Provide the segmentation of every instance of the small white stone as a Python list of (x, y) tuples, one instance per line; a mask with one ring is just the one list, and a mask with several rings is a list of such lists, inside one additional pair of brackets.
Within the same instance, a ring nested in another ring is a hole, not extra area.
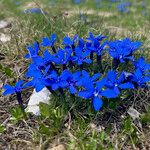
[(10, 41), (11, 39), (12, 38), (8, 35), (1, 33), (0, 36), (0, 41), (4, 43)]
[(130, 107), (127, 112), (130, 116), (130, 118), (131, 116), (133, 120), (138, 119), (140, 115), (140, 114), (137, 110), (132, 107)]
[(10, 26), (10, 22), (3, 20), (1, 20), (0, 23), (0, 29), (6, 28)]
[(30, 112), (34, 114), (35, 115), (40, 115), (40, 113), (39, 106), (38, 106), (40, 102), (42, 102), (48, 104), (49, 103), (49, 99), (50, 93), (48, 89), (47, 88), (43, 88), (40, 92), (36, 92), (34, 88), (34, 90), (29, 100), (27, 108), (27, 112)]

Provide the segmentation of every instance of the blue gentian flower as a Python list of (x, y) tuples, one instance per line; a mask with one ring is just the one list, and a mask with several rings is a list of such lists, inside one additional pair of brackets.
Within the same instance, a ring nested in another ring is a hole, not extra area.
[(130, 75), (130, 78), (133, 83), (133, 85), (134, 83), (136, 88), (141, 87), (141, 88), (146, 87), (147, 87), (147, 83), (150, 82), (150, 76), (148, 76), (144, 75), (141, 69), (136, 69), (132, 75)]
[(107, 80), (106, 87), (111, 88), (109, 89), (114, 89), (114, 90), (119, 96), (120, 92), (120, 89), (134, 89), (134, 86), (130, 81), (124, 82), (125, 81), (125, 77), (124, 72), (121, 73), (119, 77), (118, 78), (118, 73), (115, 71), (112, 70), (108, 72), (107, 75)]
[(84, 82), (89, 81), (94, 83), (99, 79), (101, 74), (99, 73), (97, 73), (92, 76), (90, 76), (88, 72), (84, 70), (82, 70), (80, 79), (78, 81), (76, 84), (78, 86), (83, 86)]
[(100, 45), (100, 41), (102, 41), (105, 37), (106, 39), (106, 36), (100, 35), (96, 37), (94, 37), (94, 36), (90, 31), (89, 36), (89, 37), (85, 39), (87, 40), (86, 47), (90, 52), (97, 52), (98, 48), (99, 50)]
[(39, 8), (32, 8), (24, 10), (25, 15), (26, 14), (31, 13), (40, 14), (44, 14), (42, 13), (46, 14), (46, 12), (44, 12)]
[(82, 3), (81, 2), (81, 0), (73, 0), (73, 3), (78, 4)]
[(102, 41), (105, 37), (106, 39), (106, 36), (100, 35), (99, 35), (95, 37), (92, 32), (89, 32), (89, 37), (85, 39), (92, 43), (96, 42), (97, 44), (97, 41)]
[(77, 63), (79, 65), (83, 65), (81, 64), (86, 63), (90, 64), (92, 61), (92, 60), (88, 58), (88, 57), (90, 53), (90, 52), (87, 51), (83, 52), (83, 51), (80, 47), (76, 47), (75, 50), (75, 54), (76, 55), (72, 56), (72, 61)]
[(24, 89), (24, 84), (23, 86), (24, 82), (23, 80), (19, 80), (15, 85), (16, 86), (12, 86), (8, 84), (4, 85), (3, 88), (5, 91), (3, 93), (4, 97), (5, 96), (10, 94), (19, 93)]
[(86, 89), (81, 91), (78, 94), (78, 96), (83, 98), (86, 99), (92, 99), (93, 105), (95, 110), (98, 111), (100, 110), (103, 104), (103, 102), (101, 98), (103, 97), (110, 98), (114, 98), (118, 96), (114, 91), (115, 90), (111, 90), (109, 89), (103, 90), (105, 83), (106, 85), (107, 79), (105, 78), (101, 79), (103, 80), (98, 81), (95, 83), (94, 83), (90, 80), (86, 80), (86, 79), (82, 82), (82, 86)]
[(134, 59), (132, 55), (132, 53), (136, 50), (140, 48), (141, 44), (141, 42), (133, 42), (129, 39), (127, 38), (123, 40), (119, 40), (113, 41), (108, 43), (109, 49), (108, 47), (108, 51), (111, 57), (113, 57), (115, 59), (119, 60), (120, 62), (124, 62), (128, 60), (134, 61)]
[(148, 73), (149, 70), (150, 72), (150, 64), (146, 63), (146, 62), (144, 58), (145, 57), (141, 57), (136, 61), (134, 63), (135, 69), (139, 69), (144, 73)]
[(19, 1), (15, 1), (15, 5), (21, 5), (21, 2)]
[(66, 46), (70, 46), (69, 47), (73, 46), (78, 38), (78, 35), (75, 35), (72, 40), (70, 37), (66, 36), (64, 38), (62, 44)]
[[(31, 80), (24, 85), (26, 87), (34, 87), (36, 91), (37, 92), (41, 91), (44, 87), (48, 87), (52, 85), (53, 81), (51, 80), (54, 78), (56, 73), (54, 71), (50, 71), (48, 75), (47, 74), (50, 69), (50, 66), (47, 66), (44, 70), (43, 74), (42, 71), (38, 70), (36, 70), (36, 73), (34, 70), (29, 72), (28, 75), (28, 76), (32, 77), (32, 80)], [(51, 77), (52, 79), (50, 79), (50, 75)]]
[(57, 53), (53, 54), (52, 54), (47, 50), (45, 50), (43, 54), (43, 60), (45, 64), (50, 64), (51, 62), (55, 62), (55, 59), (57, 55)]
[(41, 45), (44, 46), (50, 46), (50, 47), (54, 46), (54, 44), (56, 41), (56, 34), (52, 34), (50, 37), (51, 38), (44, 37), (43, 36)]
[(56, 74), (53, 78), (53, 82), (51, 86), (52, 86), (52, 90), (56, 90), (60, 88), (67, 88), (68, 84), (67, 80), (70, 76), (70, 75), (67, 70), (64, 70), (60, 75)]
[(43, 66), (51, 65), (54, 61), (55, 63), (55, 61), (57, 54), (57, 53), (52, 54), (47, 50), (45, 50), (43, 54), (43, 57), (39, 56), (38, 56), (34, 58), (33, 59), (33, 63), (35, 64), (40, 68), (45, 67)]
[(74, 87), (77, 86), (77, 82), (81, 79), (80, 78), (81, 73), (78, 71), (72, 74), (70, 74), (70, 76), (67, 81), (68, 83), (69, 91), (71, 94), (75, 94), (77, 91), (78, 90)]
[(41, 73), (39, 66), (36, 65), (38, 64), (32, 63), (31, 63), (28, 68), (28, 69), (25, 74), (25, 77), (29, 78), (27, 77), (33, 77), (35, 74), (40, 75)]
[(69, 72), (71, 71), (65, 70), (63, 72), (63, 77), (65, 75), (66, 84), (65, 82), (66, 86), (65, 88), (68, 88), (70, 93), (73, 94), (75, 94), (77, 92), (76, 85), (77, 87), (77, 83), (80, 79), (81, 72), (79, 71), (78, 71), (74, 73)]
[[(95, 37), (90, 31), (89, 36), (89, 38), (86, 38), (87, 42), (86, 43), (86, 50), (90, 52), (91, 53), (90, 58), (92, 61), (93, 59), (93, 53), (97, 53), (98, 56), (101, 56), (103, 51), (106, 44), (106, 42), (105, 42), (101, 45), (100, 41), (101, 42), (105, 37), (106, 39), (106, 36), (100, 35)], [(96, 61), (101, 61), (99, 59)]]
[(131, 6), (131, 2), (121, 2), (121, 3), (117, 5), (117, 8), (119, 12), (128, 13), (129, 11), (129, 6)]
[(119, 0), (111, 0), (111, 2), (117, 2)]
[(19, 104), (22, 111), (24, 115), (25, 115), (23, 103), (21, 95), (21, 91), (25, 88), (24, 83), (26, 81), (22, 80), (18, 80), (20, 81), (16, 82), (15, 86), (12, 86), (8, 84), (4, 85), (3, 88), (5, 91), (3, 93), (4, 96), (11, 94), (14, 94), (15, 93), (17, 97), (18, 103)]
[(29, 53), (25, 55), (25, 58), (29, 59), (30, 58), (36, 58), (38, 55), (39, 50), (40, 50), (38, 42), (35, 42), (34, 44), (27, 47), (28, 52)]
[(57, 64), (66, 64), (70, 61), (72, 52), (70, 51), (65, 51), (60, 49), (60, 51), (59, 49), (56, 55), (57, 56), (53, 58), (53, 61)]
[(78, 47), (84, 50), (85, 45), (85, 41), (81, 38), (79, 38), (77, 47)]
[(96, 6), (98, 8), (100, 8), (101, 2), (101, 0), (95, 0)]

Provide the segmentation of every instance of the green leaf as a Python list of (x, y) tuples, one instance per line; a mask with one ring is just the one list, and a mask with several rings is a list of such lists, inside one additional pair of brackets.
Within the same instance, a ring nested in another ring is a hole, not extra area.
[(134, 127), (132, 126), (132, 122), (130, 118), (129, 118), (125, 119), (125, 120), (123, 124), (124, 130), (127, 134), (129, 133), (130, 134), (134, 132)]
[(1, 123), (0, 125), (0, 133), (4, 133), (6, 130), (6, 129)]
[(44, 103), (40, 103), (39, 106), (41, 115), (44, 117), (50, 117), (50, 106), (49, 105)]
[(0, 66), (0, 70), (3, 70), (3, 67), (1, 63)]
[(0, 64), (0, 70), (5, 74), (10, 77), (12, 76), (13, 72), (9, 67), (5, 67), (1, 65), (3, 64)]
[(10, 68), (6, 67), (5, 69), (4, 67), (4, 73), (8, 76), (12, 76), (13, 72)]
[(143, 125), (144, 124), (150, 124), (150, 106), (149, 106), (146, 113), (145, 113), (141, 115), (141, 119), (140, 119)]
[(107, 136), (106, 132), (105, 131), (101, 131), (100, 133), (100, 137), (101, 141), (102, 141), (106, 140)]
[(21, 109), (18, 105), (18, 107), (12, 108), (10, 111), (11, 114), (13, 118), (12, 119), (12, 120), (17, 121), (24, 119), (24, 114), (23, 114)]
[(39, 131), (42, 135), (43, 134), (49, 135), (51, 133), (50, 128), (50, 127), (43, 124), (40, 124)]
[(109, 107), (112, 109), (116, 109), (118, 105), (118, 101), (110, 101), (109, 103)]

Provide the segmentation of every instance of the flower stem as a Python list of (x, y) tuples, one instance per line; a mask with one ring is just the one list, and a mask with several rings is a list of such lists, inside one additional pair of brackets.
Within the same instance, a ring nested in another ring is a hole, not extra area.
[(93, 62), (93, 52), (91, 52), (90, 54), (90, 58)]
[(24, 116), (25, 117), (26, 117), (26, 113), (25, 113), (22, 99), (21, 94), (21, 92), (16, 92), (18, 103)]
[(101, 73), (103, 73), (103, 69), (101, 59), (101, 55), (97, 55), (97, 64), (99, 67)]
[(52, 62), (50, 64), (53, 70), (57, 72), (58, 74), (58, 71)]
[(80, 66), (81, 72), (83, 69), (83, 64), (81, 64)]
[(63, 70), (67, 69), (67, 68), (66, 64), (63, 64)]
[(75, 46), (74, 45), (70, 46), (72, 47), (73, 54), (75, 57)]
[(56, 53), (56, 50), (54, 46), (52, 46), (52, 49), (53, 53)]
[(51, 93), (55, 96), (56, 96), (56, 92), (53, 90), (52, 89), (50, 86), (45, 87), (51, 92), (49, 93)]
[(58, 89), (63, 99), (65, 99), (65, 95), (63, 90), (64, 89), (60, 88)]
[(113, 69), (117, 69), (119, 65), (120, 61), (121, 60), (117, 59), (114, 58), (112, 63), (112, 67)]

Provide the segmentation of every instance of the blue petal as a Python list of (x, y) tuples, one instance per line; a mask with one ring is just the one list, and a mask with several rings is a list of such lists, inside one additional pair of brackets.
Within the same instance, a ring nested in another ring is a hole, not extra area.
[(52, 90), (57, 90), (59, 88), (58, 84), (52, 84)]
[(7, 89), (7, 90), (3, 92), (3, 96), (9, 95), (10, 94), (14, 94), (16, 92), (14, 88), (10, 89)]
[(53, 59), (55, 56), (56, 55), (52, 55), (48, 50), (45, 50), (43, 54), (45, 62), (46, 61), (53, 61)]
[(76, 47), (75, 50), (75, 54), (79, 57), (83, 56), (82, 55), (82, 49), (80, 47)]
[(28, 88), (29, 87), (34, 86), (34, 83), (32, 79), (31, 81), (27, 82), (24, 86), (24, 88)]
[(107, 81), (107, 79), (105, 78), (101, 79), (103, 80), (97, 81), (96, 86), (96, 88), (100, 90), (102, 88), (103, 88)]
[(9, 90), (14, 89), (14, 87), (8, 84), (7, 84), (2, 87), (2, 88), (6, 90), (8, 90), (11, 89)]
[(51, 42), (50, 41), (47, 37), (43, 37), (42, 39), (42, 43), (41, 46), (51, 46)]
[(118, 80), (118, 83), (120, 83), (124, 81), (125, 79), (125, 74), (126, 73), (122, 72)]
[(64, 59), (64, 51), (62, 50), (58, 50), (57, 54), (60, 59)]
[(82, 70), (82, 76), (86, 78), (86, 77), (90, 77), (88, 72), (87, 72), (84, 70)]
[(102, 91), (100, 94), (105, 97), (108, 98), (115, 98), (119, 95), (113, 90), (105, 89), (107, 90)]
[(60, 81), (58, 85), (63, 88), (64, 88), (68, 86), (68, 82), (66, 81)]
[(90, 55), (90, 51), (85, 51), (83, 54), (83, 58), (84, 58)]
[(60, 78), (64, 79), (62, 80), (67, 80), (70, 76), (71, 78), (71, 74), (67, 69), (65, 70), (61, 73)]
[(128, 82), (126, 83), (121, 84), (118, 86), (122, 89), (134, 89), (134, 85), (132, 83)]
[(49, 73), (50, 69), (51, 66), (49, 65), (44, 69), (44, 73), (43, 76), (45, 76)]
[(34, 63), (38, 66), (41, 66), (39, 65), (43, 64), (43, 59), (39, 56), (35, 57), (32, 58), (32, 59)]
[(34, 45), (34, 49), (36, 53), (37, 54), (39, 53), (37, 52), (41, 49), (39, 49), (39, 45), (38, 42), (35, 42)]
[(113, 83), (115, 83), (117, 80), (117, 72), (112, 70), (108, 72), (107, 76), (108, 80), (109, 80)]
[(73, 44), (72, 40), (68, 37), (66, 37), (68, 36), (64, 37), (63, 42), (62, 44), (67, 45), (72, 45)]
[(84, 99), (88, 99), (92, 97), (93, 93), (91, 92), (89, 92), (85, 90), (86, 91), (80, 91), (78, 94), (78, 96), (84, 98)]
[(107, 81), (105, 85), (107, 88), (113, 88), (114, 86), (114, 84), (109, 81)]
[(40, 92), (45, 86), (44, 84), (40, 83), (38, 84), (36, 84), (35, 87), (36, 92)]
[(98, 80), (97, 79), (100, 77), (100, 73), (96, 73), (98, 74), (94, 74), (92, 77), (92, 81)]
[(78, 91), (76, 89), (72, 84), (69, 88), (69, 90), (71, 94), (74, 94)]
[(79, 59), (77, 62), (77, 63), (79, 66), (83, 64), (83, 62)]
[(82, 72), (78, 71), (74, 73), (73, 76), (73, 80), (78, 80), (80, 77), (81, 73)]
[(88, 78), (84, 78), (83, 80), (82, 78), (82, 84), (84, 85), (81, 85), (89, 91), (92, 91), (94, 88), (93, 82)]
[(95, 110), (98, 111), (100, 110), (103, 105), (103, 103), (102, 99), (101, 99), (98, 97), (94, 97), (93, 100), (93, 105)]
[(134, 74), (137, 78), (141, 78), (143, 75), (141, 70), (140, 69), (136, 69)]
[(143, 79), (143, 80), (145, 83), (150, 81), (150, 77), (149, 76), (145, 76)]
[(31, 58), (29, 54), (26, 54), (24, 57), (27, 59)]
[(117, 87), (115, 87), (114, 90), (118, 96), (120, 93), (119, 88)]
[(19, 87), (20, 88), (24, 82), (24, 80), (20, 80), (16, 83), (15, 87)]
[(92, 61), (91, 59), (85, 59), (84, 62), (89, 64), (93, 62)]

